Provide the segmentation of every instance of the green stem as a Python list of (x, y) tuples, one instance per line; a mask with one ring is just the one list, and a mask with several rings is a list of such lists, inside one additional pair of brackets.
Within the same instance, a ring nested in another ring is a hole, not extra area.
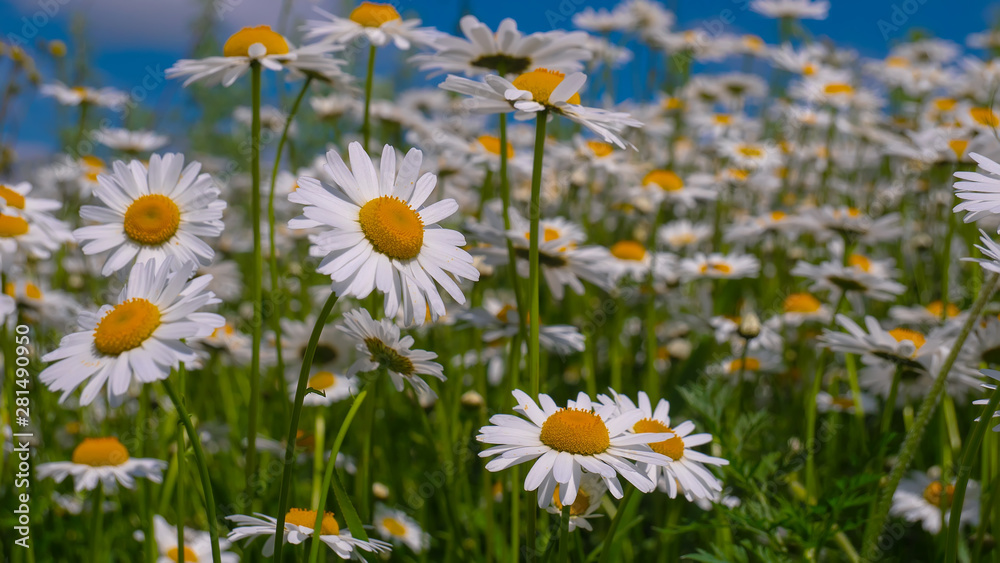
[(599, 563), (607, 563), (611, 561), (611, 552), (614, 545), (614, 538), (624, 516), (633, 498), (636, 489), (630, 486), (625, 493), (621, 501), (609, 527), (608, 532), (602, 544)]
[(99, 481), (92, 496), (92, 528), (91, 549), (91, 561), (100, 561), (99, 553), (101, 541), (103, 522), (103, 507), (104, 497), (102, 484)]
[(1000, 386), (993, 392), (980, 418), (966, 444), (960, 465), (957, 469), (957, 480), (955, 485), (950, 517), (949, 526), (947, 533), (946, 563), (954, 563), (957, 554), (960, 531), (961, 514), (968, 483), (973, 466), (973, 462), (979, 451), (980, 446), (987, 429), (991, 424), (993, 416), (1000, 402)]
[(316, 414), (314, 426), (314, 444), (313, 477), (311, 503), (313, 509), (319, 510), (319, 502), (321, 482), (321, 478), (323, 471), (323, 455), (325, 444), (325, 418), (322, 410)]
[(263, 316), (262, 288), (262, 258), (260, 224), (261, 215), (260, 194), (260, 115), (261, 69), (259, 61), (251, 63), (252, 81), (251, 167), (252, 190), (251, 201), (251, 223), (253, 231), (253, 247), (252, 268), (250, 273), (251, 295), (254, 311), (251, 321), (252, 335), (250, 386), (250, 395), (247, 428), (247, 448), (245, 474), (245, 491), (246, 497), (252, 506), (255, 491), (253, 485), (257, 462), (256, 444), (260, 388), (260, 356)]
[[(162, 384), (174, 405), (191, 441), (192, 447), (199, 472), (205, 500), (206, 515), (209, 535), (212, 546), (213, 563), (221, 563), (221, 554), (219, 546), (218, 529), (214, 497), (207, 463), (200, 438), (197, 434), (189, 415), (180, 398), (169, 379), (163, 379)], [(183, 522), (177, 522), (178, 527), (183, 527)]]
[[(825, 349), (817, 360), (816, 372), (806, 400), (806, 448), (807, 452), (806, 467), (806, 489), (809, 502), (813, 502), (816, 498), (816, 492), (817, 486), (815, 466), (815, 454), (816, 450), (815, 443), (817, 412), (816, 398), (821, 389), (825, 364), (829, 351)], [(846, 292), (841, 292), (834, 308), (828, 328), (832, 330), (836, 323), (837, 314), (846, 300)], [(845, 254), (849, 251), (845, 245)]]
[(563, 505), (561, 513), (560, 532), (559, 555), (559, 561), (563, 563), (568, 563), (569, 559), (568, 553), (570, 540), (569, 533), (569, 523), (571, 506), (567, 505)]
[(880, 425), (880, 432), (883, 436), (888, 432), (891, 426), (892, 418), (895, 408), (898, 394), (898, 390), (902, 375), (902, 367), (896, 367), (894, 374), (886, 401)]
[(863, 553), (865, 557), (878, 551), (877, 541), (885, 523), (895, 490), (916, 454), (925, 429), (940, 399), (949, 373), (973, 326), (977, 322), (997, 285), (998, 276), (992, 273), (985, 283), (965, 322), (935, 380), (931, 389), (922, 402), (916, 418), (905, 439), (886, 486), (882, 490), (881, 498), (864, 534)]
[[(176, 442), (176, 455), (177, 477), (175, 492), (176, 514), (176, 523), (178, 563), (184, 563), (184, 526), (186, 519), (186, 511), (185, 494), (187, 490), (184, 483), (185, 475), (186, 448), (183, 431), (177, 433)], [(182, 363), (176, 371), (177, 384), (179, 396), (184, 398), (185, 388), (185, 370)]]
[[(321, 529), (321, 526), (327, 494), (330, 488), (335, 469), (336, 459), (352, 421), (367, 396), (367, 388), (355, 398), (336, 436), (325, 470), (317, 504), (317, 520), (313, 529)], [(320, 542), (311, 542), (308, 563), (315, 563), (318, 559)]]
[(370, 114), (370, 106), (372, 94), (374, 72), (376, 52), (376, 47), (373, 43), (370, 47), (365, 88), (365, 97), (362, 129), (363, 141), (365, 150), (368, 151), (371, 133)]
[[(499, 140), (501, 148), (500, 155), (500, 191), (502, 205), (504, 228), (508, 232), (511, 228), (510, 213), (510, 190), (508, 174), (508, 164), (507, 139), (506, 114), (500, 114), (499, 119)], [(517, 257), (513, 243), (508, 236), (506, 242), (508, 253), (508, 274), (510, 284), (514, 291), (519, 320), (519, 330), (523, 339), (526, 332), (523, 311), (527, 310), (516, 271)]]
[(362, 414), (363, 434), (363, 441), (356, 480), (356, 498), (361, 509), (362, 518), (366, 518), (370, 512), (369, 507), (371, 492), (372, 450), (372, 440), (374, 427), (377, 385), (386, 369), (379, 367), (375, 377), (370, 380), (366, 388), (371, 389), (371, 396)]
[[(331, 293), (316, 319), (304, 356), (297, 384), (291, 419), (289, 426), (283, 463), (282, 478), (279, 493), (279, 503), (275, 530), (283, 530), (288, 503), (289, 491), (294, 464), (296, 440), (296, 435), (309, 376), (318, 342), (328, 318), (338, 299), (336, 293)], [(274, 561), (281, 562), (281, 555), (284, 541), (275, 541)]]

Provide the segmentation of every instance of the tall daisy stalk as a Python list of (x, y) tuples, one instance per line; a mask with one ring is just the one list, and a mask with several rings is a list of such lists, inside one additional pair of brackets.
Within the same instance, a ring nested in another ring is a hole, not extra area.
[(256, 443), (260, 392), (260, 352), (263, 323), (263, 305), (262, 288), (263, 266), (260, 225), (261, 216), (260, 193), (260, 124), (261, 64), (255, 60), (251, 65), (252, 114), (251, 131), (251, 221), (253, 232), (253, 251), (250, 281), (252, 302), (254, 306), (254, 314), (251, 321), (252, 335), (250, 386), (250, 397), (247, 428), (247, 448), (245, 474), (247, 496), (252, 501), (254, 494), (252, 485), (257, 463)]

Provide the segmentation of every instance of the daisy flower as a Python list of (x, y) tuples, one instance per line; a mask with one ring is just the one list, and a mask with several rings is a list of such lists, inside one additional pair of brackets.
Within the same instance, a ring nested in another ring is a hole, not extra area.
[(956, 181), (953, 186), (956, 192), (956, 196), (963, 201), (953, 208), (953, 212), (967, 211), (964, 219), (966, 223), (975, 221), (990, 214), (1000, 214), (1000, 164), (977, 153), (970, 153), (969, 156), (977, 163), (979, 168), (986, 173), (959, 171), (953, 175), (963, 181)]
[[(954, 494), (954, 482), (946, 484), (939, 479), (920, 471), (910, 472), (910, 477), (901, 481), (893, 496), (890, 514), (901, 517), (910, 522), (920, 522), (924, 530), (935, 535), (941, 531), (942, 521), (947, 527), (951, 514), (951, 506)], [(969, 479), (965, 501), (962, 507), (961, 523), (974, 526), (979, 524), (979, 484)]]
[(828, 261), (815, 265), (800, 260), (791, 271), (792, 276), (808, 277), (814, 281), (810, 288), (813, 291), (831, 291), (837, 296), (842, 292), (849, 292), (856, 293), (877, 301), (891, 301), (906, 290), (904, 285), (894, 280), (872, 274), (853, 266), (845, 266), (838, 262)]
[(659, 243), (666, 245), (676, 251), (686, 247), (695, 247), (700, 243), (710, 238), (713, 230), (711, 225), (698, 223), (693, 223), (689, 220), (685, 219), (679, 219), (666, 224), (659, 228), (657, 234), (657, 239)]
[(495, 414), (490, 420), (493, 425), (481, 428), (477, 441), (496, 445), (479, 453), (480, 457), (497, 456), (486, 464), (486, 469), (493, 472), (530, 461), (535, 461), (524, 482), (525, 491), (538, 490), (539, 508), (549, 507), (558, 486), (560, 503), (571, 506), (576, 500), (584, 471), (600, 475), (615, 498), (622, 498), (624, 491), (618, 477), (622, 476), (642, 492), (651, 492), (655, 487), (654, 481), (629, 460), (645, 463), (652, 466), (663, 466), (669, 461), (667, 457), (651, 450), (648, 444), (672, 438), (674, 433), (629, 433), (642, 417), (641, 410), (618, 414), (613, 406), (595, 406), (587, 395), (581, 392), (575, 401), (569, 401), (565, 408), (559, 408), (547, 394), (538, 395), (541, 407), (523, 391), (514, 389), (513, 394), (518, 403), (514, 410), (529, 420), (506, 414)]
[(129, 490), (135, 488), (135, 478), (144, 478), (156, 483), (162, 482), (162, 472), (167, 466), (167, 462), (156, 459), (130, 458), (127, 448), (115, 437), (100, 437), (96, 438), (86, 438), (75, 447), (72, 454), (71, 461), (42, 463), (35, 468), (39, 479), (51, 478), (57, 483), (61, 483), (67, 476), (72, 476), (76, 492), (95, 489), (100, 483), (105, 491), (116, 491), (118, 483)]
[(626, 143), (619, 134), (627, 127), (641, 127), (642, 123), (632, 118), (629, 114), (582, 106), (579, 91), (588, 79), (581, 71), (567, 75), (560, 72), (543, 68), (538, 68), (522, 74), (511, 81), (497, 75), (487, 75), (482, 83), (450, 74), (440, 86), (443, 89), (470, 96), (465, 102), (466, 108), (475, 113), (505, 113), (516, 111), (515, 119), (530, 119), (540, 112), (561, 115), (591, 130), (608, 142), (625, 149)]
[(310, 74), (328, 82), (343, 78), (341, 67), (344, 61), (331, 57), (331, 53), (342, 49), (339, 45), (317, 44), (293, 48), (284, 37), (267, 26), (263, 25), (255, 27), (245, 27), (228, 38), (223, 47), (223, 56), (216, 56), (199, 59), (186, 59), (178, 61), (165, 72), (168, 78), (187, 77), (182, 85), (187, 86), (197, 81), (213, 86), (221, 83), (225, 87), (229, 87), (249, 69), (253, 63), (259, 63), (262, 67), (274, 71), (287, 69), (296, 74)]
[[(459, 318), (469, 322), (478, 328), (484, 329), (483, 342), (492, 343), (504, 338), (509, 338), (518, 333), (520, 329), (520, 321), (516, 304), (508, 300), (502, 300), (491, 297), (485, 297), (482, 308), (473, 309), (461, 314)], [(585, 347), (585, 337), (573, 325), (559, 325), (541, 324), (539, 332), (539, 340), (542, 348), (562, 355), (583, 351)]]
[[(322, 519), (319, 540), (325, 544), (341, 559), (360, 558), (356, 550), (372, 553), (387, 553), (391, 551), (391, 545), (385, 542), (373, 539), (365, 541), (354, 538), (348, 529), (341, 530), (332, 512), (325, 512)], [(248, 544), (260, 536), (267, 537), (261, 553), (266, 557), (273, 556), (276, 533), (277, 519), (257, 512), (255, 516), (233, 515), (226, 517), (237, 526), (228, 534), (228, 541), (235, 542), (246, 539)], [(293, 508), (286, 513), (282, 541), (294, 545), (300, 544), (313, 537), (317, 511)]]
[(472, 265), (472, 256), (460, 248), (467, 243), (458, 231), (441, 228), (435, 224), (455, 213), (459, 205), (452, 199), (445, 199), (424, 207), (437, 182), (437, 177), (429, 172), (417, 179), (422, 159), (422, 152), (413, 148), (406, 154), (397, 173), (395, 148), (385, 145), (378, 172), (360, 143), (352, 142), (349, 147), (351, 170), (336, 151), (328, 151), (326, 170), (336, 181), (337, 190), (330, 192), (315, 178), (301, 177), (298, 189), (288, 195), (289, 201), (306, 206), (301, 216), (288, 222), (291, 229), (333, 227), (326, 232), (310, 236), (312, 255), (324, 257), (316, 271), (330, 276), (337, 294), (365, 298), (375, 289), (385, 294), (384, 304), (386, 317), (395, 317), (402, 299), (405, 322), (424, 323), (428, 310), (434, 320), (447, 312), (435, 283), (439, 285), (459, 304), (465, 303), (465, 297), (455, 278), (477, 281), (480, 273)]
[(831, 308), (821, 302), (818, 298), (807, 292), (790, 293), (783, 299), (781, 312), (770, 320), (777, 319), (775, 322), (782, 326), (798, 326), (805, 322), (813, 322), (828, 323), (832, 317)]
[(726, 255), (719, 253), (704, 254), (699, 252), (690, 258), (681, 259), (679, 267), (682, 274), (691, 279), (705, 278), (722, 279), (735, 279), (758, 276), (760, 269), (760, 262), (754, 255), (734, 254)]
[(203, 290), (210, 280), (210, 276), (203, 276), (187, 281), (195, 269), (192, 263), (176, 266), (170, 258), (158, 265), (155, 260), (133, 266), (126, 283), (114, 305), (105, 305), (96, 313), (82, 312), (78, 320), (81, 331), (63, 337), (58, 348), (42, 357), (43, 362), (54, 362), (37, 376), (52, 391), (62, 391), (61, 403), (80, 385), (88, 381), (79, 400), (81, 405), (91, 404), (106, 382), (109, 401), (113, 404), (119, 403), (133, 381), (148, 383), (166, 378), (178, 363), (196, 361), (196, 353), (181, 341), (186, 338), (209, 336), (214, 328), (224, 326), (224, 318), (214, 313), (198, 312), (203, 306), (219, 303), (213, 293)]
[(372, 45), (380, 47), (392, 41), (397, 48), (405, 50), (410, 48), (411, 44), (432, 44), (440, 33), (432, 28), (420, 28), (420, 19), (410, 19), (404, 20), (392, 4), (365, 1), (358, 5), (347, 18), (340, 17), (319, 8), (314, 8), (324, 19), (308, 20), (303, 27), (306, 39), (318, 39), (322, 42), (334, 44), (348, 44), (360, 37), (366, 38)]
[[(317, 391), (323, 392), (325, 396), (314, 393), (307, 393), (303, 401), (303, 406), (328, 406), (352, 396), (357, 391), (357, 383), (356, 378), (342, 375), (338, 375), (330, 371), (318, 370), (312, 373), (308, 381), (308, 387)], [(298, 384), (294, 380), (289, 386), (290, 397), (294, 398)]]
[(415, 340), (410, 336), (400, 337), (400, 328), (389, 319), (373, 320), (367, 310), (361, 309), (344, 313), (344, 322), (337, 327), (355, 342), (359, 357), (348, 369), (348, 376), (375, 371), (381, 367), (387, 370), (397, 391), (402, 391), (404, 382), (409, 382), (422, 396), (437, 397), (420, 375), (430, 375), (442, 381), (446, 379), (441, 365), (431, 361), (437, 357), (435, 353), (410, 348)]
[(581, 32), (568, 32), (556, 31), (541, 33), (524, 34), (517, 29), (517, 23), (511, 18), (503, 19), (495, 33), (473, 15), (465, 15), (460, 19), (459, 26), (464, 37), (440, 36), (431, 45), (435, 53), (412, 56), (411, 61), (418, 63), (421, 70), (429, 70), (470, 75), (493, 73), (503, 76), (516, 75), (538, 68), (546, 68), (564, 72), (575, 72), (583, 70), (583, 61), (591, 59), (591, 54), (586, 48), (587, 33)]
[(970, 257), (962, 258), (963, 261), (967, 261), (979, 263), (982, 268), (988, 271), (996, 273), (1000, 273), (1000, 245), (993, 241), (989, 235), (984, 231), (980, 230), (981, 235), (980, 240), (982, 244), (975, 246), (986, 258), (974, 258)]
[(644, 433), (657, 433), (661, 435), (671, 435), (669, 439), (649, 444), (653, 451), (668, 458), (668, 463), (663, 465), (640, 463), (639, 468), (646, 473), (650, 480), (657, 483), (659, 490), (667, 492), (670, 498), (675, 498), (679, 487), (688, 501), (703, 498), (711, 498), (722, 490), (722, 483), (704, 465), (729, 465), (727, 460), (706, 455), (691, 448), (711, 442), (713, 437), (709, 434), (691, 434), (696, 426), (688, 420), (672, 428), (669, 415), (670, 403), (661, 398), (654, 411), (647, 393), (640, 391), (638, 395), (638, 406), (628, 398), (612, 391), (613, 401), (602, 397), (602, 402), (615, 405), (623, 415), (639, 413), (641, 418), (635, 422), (632, 431), (640, 435)]
[[(753, 382), (757, 380), (759, 375), (765, 373), (779, 373), (783, 367), (781, 355), (766, 349), (758, 349), (753, 351), (748, 351), (745, 355), (738, 351), (738, 356), (729, 358), (715, 365), (709, 367), (708, 371), (712, 374), (731, 378), (735, 380), (739, 378), (741, 373), (744, 380)], [(735, 346), (733, 351), (742, 349)]]
[[(851, 393), (847, 392), (846, 394), (834, 396), (827, 392), (821, 390), (816, 397), (817, 408), (819, 412), (833, 412), (854, 414), (856, 407), (854, 399)], [(867, 394), (861, 392), (860, 401), (863, 412), (868, 413), (876, 412), (877, 404), (874, 398)]]
[(634, 187), (630, 192), (630, 198), (639, 197), (649, 201), (645, 206), (651, 210), (656, 209), (664, 202), (675, 203), (685, 208), (693, 208), (698, 201), (711, 201), (717, 199), (717, 194), (714, 190), (685, 183), (684, 179), (671, 170), (661, 169), (654, 169), (645, 174), (639, 185)]
[[(5, 213), (12, 215), (19, 215), (54, 226), (56, 220), (50, 213), (60, 210), (64, 206), (62, 202), (54, 199), (34, 197), (30, 195), (34, 187), (28, 182), (21, 182), (14, 184), (0, 184), (0, 195)], [(49, 230), (62, 230), (57, 227)]]
[(17, 212), (16, 208), (4, 208), (0, 214), (0, 270), (9, 271), (12, 266), (23, 263), (26, 258), (47, 259), (65, 242), (73, 239), (67, 225), (63, 222), (45, 215), (28, 216)]
[[(980, 370), (982, 374), (995, 380), (1000, 380), (1000, 372), (989, 369)], [(974, 400), (972, 404), (977, 405), (987, 405), (989, 401), (988, 397), (983, 399)], [(981, 387), (990, 391), (995, 391), (996, 385), (992, 384), (982, 383)], [(991, 428), (995, 432), (1000, 432), (1000, 424)], [(994, 412), (991, 417), (992, 418), (1000, 417), (1000, 412)], [(979, 418), (975, 419), (978, 423)]]
[[(603, 515), (593, 513), (600, 507), (602, 499), (608, 488), (599, 474), (587, 473), (582, 476), (576, 498), (570, 506), (570, 511), (568, 527), (568, 531), (572, 532), (577, 528), (594, 531), (588, 519), (598, 518)], [(560, 501), (559, 485), (557, 485), (552, 498), (552, 503), (546, 510), (551, 514), (560, 515), (564, 506)]]
[(151, 131), (141, 130), (132, 130), (117, 128), (110, 128), (104, 127), (91, 133), (91, 138), (107, 147), (124, 152), (135, 153), (154, 151), (166, 145), (169, 137)]
[(903, 306), (894, 306), (889, 309), (889, 317), (902, 324), (939, 325), (962, 315), (962, 311), (953, 303), (948, 303), (947, 307), (938, 299), (925, 305)]
[(825, 0), (751, 0), (750, 9), (755, 12), (769, 18), (779, 19), (784, 18), (826, 20), (831, 3)]
[(54, 97), (59, 104), (67, 106), (77, 106), (84, 104), (110, 108), (120, 108), (128, 102), (128, 96), (123, 92), (109, 87), (98, 89), (80, 86), (70, 87), (60, 82), (41, 86), (40, 92), (43, 96)]
[[(283, 358), (299, 358), (303, 357), (307, 349), (313, 327), (315, 323), (315, 316), (309, 315), (302, 321), (282, 318), (280, 322), (282, 342)], [(317, 343), (314, 354), (313, 365), (318, 368), (338, 371), (341, 366), (346, 365), (347, 355), (347, 350), (345, 345), (335, 333), (324, 331)]]
[(405, 544), (415, 553), (420, 554), (429, 547), (430, 538), (415, 520), (402, 511), (391, 509), (380, 503), (376, 503), (375, 507), (374, 520), (375, 527), (379, 535), (395, 544)]
[(904, 328), (896, 328), (886, 331), (874, 316), (865, 316), (865, 330), (846, 315), (838, 314), (835, 321), (848, 333), (840, 333), (825, 329), (819, 340), (821, 345), (834, 351), (855, 354), (869, 354), (885, 360), (903, 364), (912, 364), (926, 344), (928, 351), (941, 346), (940, 342), (928, 342), (926, 336), (919, 332)]
[[(169, 524), (163, 516), (155, 515), (153, 519), (154, 536), (159, 555), (156, 563), (176, 563), (179, 559), (179, 551), (177, 541), (178, 534), (176, 527)], [(183, 532), (184, 538), (184, 561), (194, 563), (211, 561), (213, 557), (210, 534), (190, 528), (185, 527)], [(219, 545), (222, 563), (238, 563), (240, 558), (237, 554), (227, 551), (232, 544), (226, 539), (219, 539)]]
[(202, 265), (210, 264), (214, 255), (214, 250), (199, 237), (217, 237), (223, 230), (222, 214), (227, 202), (218, 199), (220, 191), (209, 174), (199, 174), (201, 164), (193, 161), (185, 167), (183, 154), (152, 155), (147, 166), (135, 159), (128, 164), (117, 160), (112, 174), (99, 176), (100, 187), (94, 193), (107, 207), (82, 206), (80, 212), (82, 218), (102, 224), (82, 227), (74, 231), (74, 236), (82, 245), (83, 252), (88, 255), (113, 250), (104, 265), (101, 275), (108, 276), (129, 266), (132, 262), (143, 263), (156, 258), (161, 262), (171, 256), (179, 262), (192, 262)]

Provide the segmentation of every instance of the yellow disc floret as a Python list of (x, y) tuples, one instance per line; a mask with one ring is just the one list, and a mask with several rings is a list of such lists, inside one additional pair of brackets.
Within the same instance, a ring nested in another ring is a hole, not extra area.
[(388, 22), (401, 19), (400, 15), (393, 5), (385, 3), (363, 2), (351, 12), (349, 19), (365, 27), (371, 27), (376, 28)]
[(612, 255), (621, 260), (640, 261), (645, 257), (646, 251), (642, 244), (629, 240), (625, 240), (617, 242), (611, 246), (610, 251)]
[[(530, 92), (534, 101), (539, 103), (548, 105), (550, 96), (555, 88), (560, 85), (565, 77), (563, 73), (546, 69), (540, 68), (520, 75), (513, 81), (513, 85), (518, 89)], [(566, 100), (567, 103), (579, 105), (582, 102), (578, 93), (575, 93)]]
[(74, 450), (72, 456), (72, 463), (97, 467), (122, 465), (129, 460), (128, 449), (115, 437), (102, 437), (100, 438), (85, 438)]
[(122, 303), (107, 313), (98, 324), (94, 333), (94, 344), (97, 351), (104, 355), (115, 356), (127, 351), (138, 347), (153, 334), (161, 322), (160, 311), (156, 305), (142, 298), (133, 298)]
[[(285, 520), (286, 523), (309, 528), (314, 529), (318, 511), (293, 508), (286, 513)], [(325, 512), (322, 519), (321, 524), (320, 535), (338, 535), (340, 531), (339, 525), (336, 521), (332, 512)]]
[[(198, 559), (197, 555), (190, 547), (185, 545), (183, 549), (185, 563), (198, 563)], [(167, 550), (167, 557), (173, 561), (179, 561), (179, 551), (177, 547), (172, 547)]]
[(171, 239), (176, 233), (180, 224), (180, 210), (176, 203), (167, 196), (160, 194), (151, 194), (138, 197), (127, 209), (124, 218), (124, 229), (127, 236), (133, 241), (139, 244), (151, 246), (162, 245)]
[(266, 25), (254, 27), (244, 27), (229, 38), (224, 45), (223, 50), (224, 55), (228, 57), (242, 57), (249, 56), (249, 48), (255, 44), (262, 44), (266, 49), (266, 55), (287, 54), (290, 47), (284, 37)]
[(645, 175), (642, 181), (643, 186), (655, 185), (666, 191), (674, 192), (682, 190), (684, 186), (683, 180), (675, 173), (669, 170), (658, 169), (651, 171)]
[(0, 214), (0, 237), (6, 237), (10, 238), (24, 235), (29, 232), (29, 225), (27, 221), (20, 217)]
[(359, 223), (366, 238), (378, 252), (397, 260), (409, 260), (418, 256), (423, 245), (424, 226), (420, 215), (402, 200), (391, 196), (384, 196), (371, 200), (362, 207), (359, 214)]
[(606, 451), (610, 445), (610, 435), (607, 427), (601, 417), (587, 410), (568, 408), (559, 410), (547, 418), (541, 427), (540, 439), (542, 443), (556, 450), (581, 455), (595, 455)]
[[(682, 459), (684, 452), (684, 443), (681, 437), (675, 436), (663, 441), (649, 444), (650, 448), (655, 452), (668, 457), (672, 460), (676, 461)], [(633, 431), (637, 433), (671, 433), (675, 432), (671, 428), (659, 421), (649, 418), (645, 418), (636, 423), (633, 427)]]
[(7, 186), (0, 185), (0, 195), (5, 201), (7, 206), (19, 209), (24, 209), (25, 205), (25, 197)]

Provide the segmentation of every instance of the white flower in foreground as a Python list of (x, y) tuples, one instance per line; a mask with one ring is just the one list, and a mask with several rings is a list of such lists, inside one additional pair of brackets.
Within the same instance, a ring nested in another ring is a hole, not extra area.
[(631, 429), (637, 433), (656, 433), (673, 435), (670, 439), (648, 444), (654, 451), (668, 458), (669, 462), (664, 465), (640, 463), (639, 467), (657, 484), (660, 490), (669, 494), (670, 498), (675, 498), (679, 488), (688, 500), (714, 498), (722, 489), (722, 483), (704, 465), (729, 465), (728, 460), (706, 455), (691, 448), (712, 442), (712, 436), (706, 433), (691, 434), (695, 426), (688, 420), (673, 428), (669, 417), (670, 403), (661, 398), (654, 411), (647, 393), (640, 391), (638, 395), (638, 407), (627, 397), (615, 393), (613, 402), (602, 396), (602, 402), (617, 406), (622, 413), (639, 412), (642, 416)]
[(201, 164), (193, 161), (184, 168), (184, 156), (178, 153), (151, 156), (148, 166), (135, 159), (128, 164), (116, 160), (112, 175), (101, 175), (95, 194), (107, 207), (81, 206), (81, 218), (101, 224), (82, 227), (74, 231), (74, 236), (82, 245), (83, 253), (90, 255), (113, 250), (101, 272), (105, 277), (129, 266), (130, 262), (143, 263), (155, 259), (161, 262), (170, 257), (176, 258), (179, 264), (186, 261), (208, 266), (214, 256), (214, 250), (199, 237), (219, 237), (223, 229), (222, 215), (227, 203), (218, 198), (220, 192), (208, 173), (200, 174)]
[(400, 337), (400, 328), (389, 319), (373, 320), (367, 310), (362, 309), (344, 313), (344, 323), (337, 328), (357, 342), (356, 348), (359, 353), (358, 358), (348, 371), (349, 377), (359, 373), (371, 372), (383, 367), (387, 370), (397, 391), (402, 391), (404, 381), (408, 381), (423, 397), (435, 397), (436, 395), (419, 375), (430, 375), (444, 381), (445, 377), (440, 364), (430, 361), (437, 358), (437, 354), (421, 350), (410, 349), (414, 342), (412, 336)]
[(181, 60), (165, 71), (168, 78), (188, 77), (182, 85), (187, 86), (197, 81), (204, 82), (208, 87), (220, 84), (227, 88), (250, 69), (252, 63), (257, 62), (264, 68), (274, 71), (289, 70), (296, 74), (311, 74), (325, 81), (336, 81), (345, 79), (340, 67), (344, 62), (331, 56), (331, 52), (340, 51), (341, 47), (330, 44), (316, 44), (295, 48), (280, 34), (263, 25), (255, 27), (245, 27), (231, 36), (223, 46), (223, 56)]
[(560, 503), (571, 505), (575, 502), (584, 471), (599, 474), (615, 498), (622, 498), (624, 491), (618, 477), (622, 476), (642, 492), (651, 492), (656, 484), (629, 459), (659, 467), (669, 462), (669, 458), (652, 451), (648, 444), (674, 438), (674, 433), (630, 433), (631, 429), (643, 416), (639, 409), (617, 415), (615, 405), (594, 405), (588, 396), (581, 392), (575, 401), (569, 401), (566, 408), (559, 408), (547, 394), (538, 395), (541, 408), (522, 390), (514, 390), (513, 394), (518, 403), (514, 410), (529, 420), (506, 414), (495, 414), (489, 421), (494, 425), (482, 427), (477, 441), (496, 445), (479, 453), (480, 457), (497, 456), (486, 464), (486, 469), (493, 472), (530, 461), (535, 461), (525, 478), (524, 486), (527, 491), (538, 490), (538, 507), (545, 508), (550, 504), (558, 486)]
[(561, 115), (589, 129), (607, 141), (625, 149), (626, 143), (619, 134), (627, 127), (642, 127), (642, 123), (632, 118), (629, 114), (582, 106), (579, 91), (587, 81), (587, 76), (579, 71), (567, 76), (560, 72), (543, 68), (538, 68), (520, 75), (512, 81), (496, 75), (487, 75), (482, 83), (450, 74), (440, 88), (472, 97), (464, 102), (469, 110), (476, 113), (504, 113), (516, 111), (515, 119), (530, 119), (540, 112), (550, 112)]
[(431, 44), (439, 33), (434, 28), (419, 28), (421, 21), (417, 19), (403, 20), (393, 4), (370, 2), (366, 1), (357, 6), (347, 18), (340, 17), (319, 8), (315, 10), (325, 19), (317, 20), (308, 20), (303, 27), (306, 39), (318, 39), (322, 42), (337, 44), (345, 44), (350, 43), (363, 36), (373, 45), (381, 47), (392, 41), (398, 49), (410, 49), (411, 43), (422, 44)]
[[(179, 560), (179, 551), (177, 543), (177, 528), (169, 524), (163, 516), (155, 515), (153, 519), (155, 542), (160, 555), (156, 563), (174, 563)], [(184, 561), (192, 563), (207, 562), (212, 560), (213, 555), (210, 534), (190, 528), (184, 527)], [(227, 539), (220, 539), (221, 563), (236, 563), (240, 560), (238, 555), (227, 551), (231, 544)]]
[[(341, 530), (332, 512), (326, 512), (322, 519), (319, 540), (326, 544), (339, 557), (346, 560), (359, 557), (355, 550), (376, 553), (391, 552), (391, 545), (385, 542), (373, 539), (365, 541), (354, 538), (348, 530)], [(277, 519), (257, 512), (256, 517), (244, 515), (231, 515), (226, 518), (238, 525), (228, 534), (228, 540), (235, 542), (246, 539), (250, 542), (261, 536), (268, 538), (262, 549), (262, 554), (266, 557), (273, 556), (276, 531)], [(313, 537), (317, 511), (292, 508), (286, 514), (282, 536), (282, 541), (294, 545), (298, 545)]]
[(97, 313), (83, 312), (78, 319), (81, 331), (63, 337), (58, 348), (42, 357), (43, 362), (54, 362), (37, 376), (52, 391), (62, 391), (61, 403), (82, 384), (87, 382), (80, 398), (80, 405), (90, 404), (106, 383), (109, 402), (116, 405), (127, 392), (132, 382), (149, 383), (166, 378), (179, 363), (195, 361), (197, 355), (181, 339), (208, 336), (213, 330), (226, 324), (224, 318), (217, 314), (197, 311), (207, 305), (219, 303), (212, 292), (203, 290), (212, 278), (204, 275), (189, 281), (195, 265), (187, 262), (174, 269), (174, 262), (169, 259), (159, 264), (155, 261), (133, 266), (127, 282), (118, 297), (116, 305), (105, 305)]
[[(954, 484), (950, 481), (946, 485), (939, 479), (918, 470), (910, 473), (910, 478), (902, 480), (894, 494), (890, 514), (901, 517), (910, 522), (921, 522), (923, 529), (935, 535), (941, 531), (942, 521), (947, 527), (951, 514), (951, 506), (954, 494)], [(979, 484), (969, 479), (967, 492), (961, 515), (961, 523), (976, 526), (979, 520)]]
[(479, 271), (472, 265), (473, 259), (462, 247), (467, 243), (461, 233), (435, 225), (458, 211), (458, 204), (451, 198), (424, 206), (437, 183), (436, 175), (426, 173), (418, 179), (423, 154), (418, 149), (410, 149), (397, 172), (395, 148), (385, 145), (378, 172), (360, 143), (352, 142), (349, 147), (351, 170), (336, 151), (328, 151), (326, 171), (337, 183), (335, 190), (325, 189), (318, 179), (301, 177), (298, 189), (289, 194), (288, 201), (305, 205), (302, 216), (288, 222), (291, 229), (333, 227), (328, 231), (311, 236), (310, 255), (324, 257), (316, 271), (331, 276), (336, 294), (365, 298), (375, 289), (385, 294), (384, 304), (386, 317), (395, 317), (402, 301), (405, 322), (423, 324), (428, 316), (435, 320), (447, 311), (435, 284), (439, 285), (460, 305), (466, 300), (455, 278), (479, 280)]
[(131, 490), (135, 487), (135, 478), (145, 478), (155, 483), (162, 482), (162, 471), (168, 465), (165, 461), (154, 459), (131, 459), (127, 449), (116, 437), (100, 437), (98, 438), (85, 438), (74, 450), (70, 462), (52, 462), (39, 464), (36, 468), (38, 479), (51, 478), (59, 483), (69, 476), (73, 477), (75, 491), (93, 490), (101, 483), (105, 492), (116, 491), (118, 483)]
[(419, 524), (412, 518), (402, 511), (389, 508), (378, 502), (375, 507), (374, 524), (380, 536), (396, 544), (405, 544), (415, 553), (421, 553), (429, 547), (430, 536), (423, 531)]

